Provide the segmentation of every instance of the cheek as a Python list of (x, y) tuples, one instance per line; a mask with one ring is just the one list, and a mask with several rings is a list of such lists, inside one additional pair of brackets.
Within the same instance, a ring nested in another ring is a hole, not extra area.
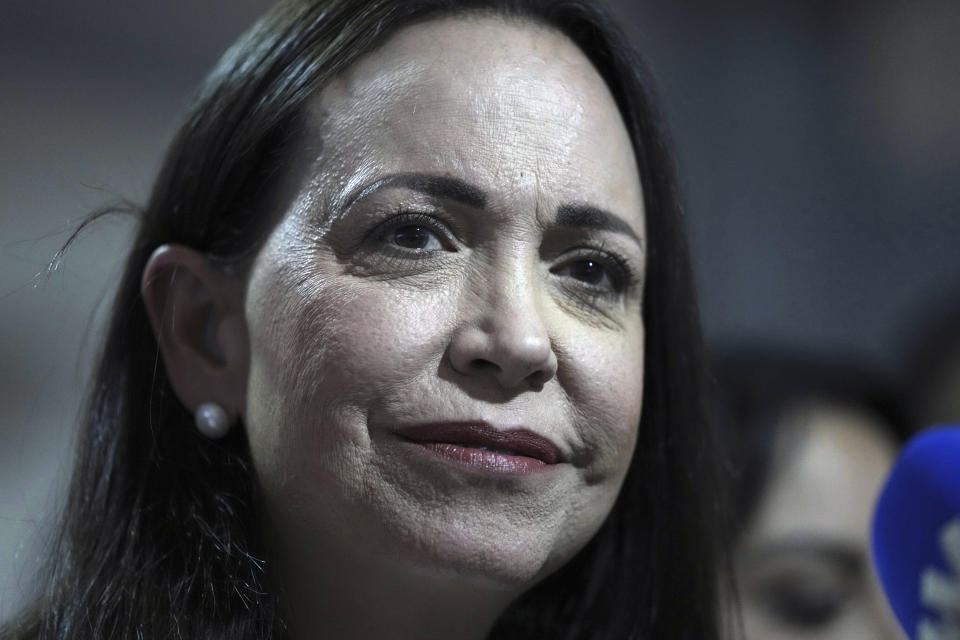
[(360, 444), (368, 437), (365, 428), (367, 411), (383, 398), (396, 397), (399, 388), (416, 385), (420, 378), (436, 368), (451, 321), (442, 311), (451, 307), (443, 291), (416, 291), (374, 283), (346, 282), (343, 276), (301, 278), (299, 286), (287, 283), (291, 278), (276, 277), (272, 285), (259, 289), (266, 292), (250, 310), (251, 368), (248, 401), (250, 437), (260, 435), (273, 442), (274, 455), (283, 455), (282, 449), (307, 446), (330, 452), (344, 440)]
[(603, 452), (592, 469), (598, 478), (613, 478), (618, 484), (625, 474), (631, 461), (641, 415), (644, 380), (644, 332), (641, 322), (621, 332), (596, 332), (592, 339), (587, 340), (582, 329), (560, 350), (570, 363), (562, 381), (572, 400), (572, 405), (582, 426), (581, 433), (594, 451)]

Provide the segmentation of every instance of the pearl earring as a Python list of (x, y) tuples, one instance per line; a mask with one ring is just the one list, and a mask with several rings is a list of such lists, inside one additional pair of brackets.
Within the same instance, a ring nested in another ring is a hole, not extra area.
[(231, 425), (226, 413), (222, 407), (218, 404), (213, 402), (207, 402), (199, 405), (195, 412), (195, 424), (200, 433), (210, 439), (219, 439), (225, 436), (229, 432)]

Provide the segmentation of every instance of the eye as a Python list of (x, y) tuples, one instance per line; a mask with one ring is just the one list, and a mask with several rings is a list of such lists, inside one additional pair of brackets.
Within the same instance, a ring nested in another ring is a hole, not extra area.
[(595, 286), (612, 285), (612, 278), (605, 266), (598, 261), (594, 260), (582, 260), (569, 264), (566, 269), (569, 275), (575, 279)]
[(385, 240), (399, 247), (420, 252), (442, 250), (443, 246), (439, 239), (433, 231), (421, 225), (404, 225), (393, 229), (387, 232)]
[(762, 599), (765, 608), (784, 625), (800, 629), (821, 629), (830, 625), (842, 612), (846, 604), (847, 594), (835, 588), (814, 584), (799, 579), (790, 581), (779, 581), (771, 586)]
[(768, 558), (754, 570), (759, 573), (753, 578), (748, 575), (745, 582), (751, 586), (745, 591), (747, 599), (754, 602), (770, 620), (782, 628), (825, 635), (845, 615), (850, 604), (864, 588), (864, 569), (858, 556), (845, 550), (828, 549), (812, 551), (781, 551), (774, 557)]
[(442, 222), (426, 214), (410, 213), (401, 213), (392, 217), (381, 224), (375, 235), (376, 241), (386, 249), (398, 254), (418, 256), (437, 252), (454, 250), (445, 227)]
[(594, 250), (581, 250), (559, 265), (550, 269), (553, 274), (570, 279), (577, 285), (596, 293), (614, 295), (623, 291), (630, 282), (630, 272), (624, 261), (608, 253)]

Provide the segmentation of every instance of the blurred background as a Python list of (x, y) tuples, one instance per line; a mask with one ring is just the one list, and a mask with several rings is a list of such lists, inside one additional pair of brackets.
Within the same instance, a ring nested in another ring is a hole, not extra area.
[[(960, 297), (960, 8), (956, 0), (788, 0), (729, 3), (686, 0), (622, 2), (612, 4), (653, 70), (675, 143), (706, 333), (711, 346), (766, 345), (852, 356), (892, 376), (902, 376), (917, 337)], [(120, 196), (143, 202), (167, 144), (196, 87), (222, 51), (270, 3), (265, 0), (166, 2), (89, 0), (85, 2), (5, 0), (0, 21), (0, 621), (16, 612), (29, 585), (68, 472), (75, 419), (99, 336), (99, 325), (119, 271), (132, 227), (130, 219), (105, 220), (86, 230), (55, 271), (46, 274), (46, 265), (85, 213)]]

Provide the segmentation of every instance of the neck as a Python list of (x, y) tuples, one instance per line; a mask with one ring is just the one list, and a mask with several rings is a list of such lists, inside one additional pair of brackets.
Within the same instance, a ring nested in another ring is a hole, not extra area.
[(414, 570), (393, 558), (377, 557), (361, 557), (339, 548), (338, 553), (323, 554), (322, 563), (301, 563), (301, 567), (292, 567), (288, 561), (282, 570), (285, 577), (283, 587), (284, 607), (292, 640), (306, 640), (336, 638), (345, 640), (387, 638), (402, 640), (436, 639), (479, 640), (486, 638), (497, 618), (520, 593), (461, 576)]

